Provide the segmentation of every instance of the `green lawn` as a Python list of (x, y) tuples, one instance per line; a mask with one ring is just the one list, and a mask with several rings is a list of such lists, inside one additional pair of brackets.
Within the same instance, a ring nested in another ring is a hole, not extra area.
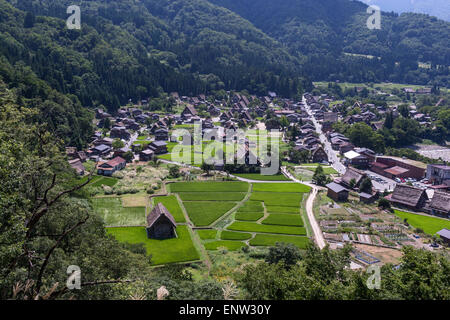
[(168, 210), (172, 215), (177, 223), (182, 223), (186, 222), (185, 217), (176, 197), (173, 195), (169, 196), (155, 197), (153, 199), (155, 204), (162, 203)]
[(224, 230), (224, 231), (221, 232), (221, 239), (224, 240), (247, 240), (251, 238), (252, 236), (252, 234), (248, 233), (237, 232), (233, 232)]
[(242, 201), (247, 193), (229, 192), (180, 192), (178, 193), (182, 201)]
[(249, 222), (240, 222), (238, 221), (229, 226), (227, 229), (235, 231), (255, 232), (262, 233), (286, 234), (299, 235), (306, 235), (306, 230), (304, 227), (282, 226), (269, 225), (265, 225)]
[(204, 245), (207, 250), (216, 250), (221, 247), (224, 247), (231, 251), (235, 251), (247, 245), (244, 243), (239, 241), (219, 240), (221, 241), (216, 241), (205, 243)]
[(254, 238), (248, 243), (253, 246), (273, 246), (278, 242), (291, 243), (302, 249), (306, 248), (306, 246), (309, 242), (309, 239), (306, 237), (296, 236), (274, 235), (256, 234)]
[(276, 206), (266, 206), (268, 212), (271, 213), (289, 213), (294, 214), (299, 213), (299, 209), (298, 207), (294, 207)]
[(279, 193), (273, 192), (254, 192), (250, 197), (250, 201), (263, 201), (265, 205), (272, 206), (280, 206), (295, 207), (299, 207), (302, 200), (302, 193), (283, 193), (277, 192)]
[(202, 240), (215, 239), (217, 234), (217, 230), (213, 229), (209, 230), (196, 230), (199, 236)]
[(175, 193), (182, 192), (248, 192), (248, 183), (244, 182), (179, 182), (181, 183), (170, 184), (170, 190)]
[(262, 202), (250, 201), (248, 201), (244, 203), (244, 205), (239, 208), (237, 212), (264, 212), (264, 208), (263, 207)]
[(402, 219), (406, 219), (409, 224), (416, 228), (421, 228), (426, 233), (432, 235), (444, 228), (450, 229), (450, 221), (429, 216), (425, 216), (401, 211), (397, 210), (394, 210), (396, 216), (400, 217)]
[(232, 175), (246, 179), (260, 181), (289, 181), (291, 180), (281, 174), (275, 175), (262, 175), (258, 173), (253, 173), (251, 174), (234, 174)]
[(253, 186), (253, 192), (268, 192), (291, 193), (306, 193), (310, 192), (311, 188), (308, 186), (302, 184), (296, 183), (254, 183)]
[(264, 213), (262, 212), (237, 212), (235, 218), (236, 220), (247, 221), (256, 221), (260, 219), (264, 216)]
[(92, 202), (94, 211), (102, 217), (106, 225), (110, 226), (145, 225), (145, 207), (123, 207), (121, 199), (118, 197), (107, 197), (103, 198), (92, 198)]
[(178, 238), (163, 240), (148, 239), (145, 228), (141, 227), (115, 228), (108, 228), (107, 232), (111, 234), (119, 241), (133, 244), (144, 243), (147, 253), (152, 256), (152, 264), (155, 265), (179, 262), (184, 262), (197, 260), (201, 259), (193, 243), (188, 230), (186, 226), (179, 225), (176, 230)]
[(299, 226), (303, 226), (303, 222), (301, 217), (300, 215), (290, 214), (274, 213), (276, 214), (271, 214), (265, 219), (260, 223), (270, 225)]
[(209, 201), (211, 202), (204, 201), (199, 202), (183, 202), (183, 203), (192, 222), (197, 226), (208, 226), (234, 207), (237, 204), (234, 202), (217, 202)]

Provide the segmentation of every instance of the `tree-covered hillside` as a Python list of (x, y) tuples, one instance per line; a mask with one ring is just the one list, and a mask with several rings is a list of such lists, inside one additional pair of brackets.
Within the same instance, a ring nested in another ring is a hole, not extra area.
[[(361, 2), (345, 0), (291, 0), (279, 1), (257, 0), (209, 0), (213, 3), (226, 7), (247, 19), (259, 28), (285, 45), (294, 56), (307, 56), (307, 62), (303, 65), (305, 73), (314, 79), (331, 80), (344, 80), (357, 82), (370, 81), (390, 81), (426, 84), (437, 83), (441, 85), (448, 85), (448, 68), (450, 64), (450, 23), (422, 14), (404, 14), (400, 16), (393, 13), (382, 13), (381, 30), (369, 30), (366, 25), (369, 15), (366, 11), (367, 6)], [(431, 63), (432, 69), (419, 68), (418, 63)]]

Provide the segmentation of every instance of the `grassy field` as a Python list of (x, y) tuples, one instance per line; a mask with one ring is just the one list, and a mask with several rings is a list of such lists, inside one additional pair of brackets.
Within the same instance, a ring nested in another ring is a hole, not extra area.
[(306, 235), (306, 231), (304, 227), (282, 226), (268, 225), (264, 225), (255, 223), (247, 222), (235, 222), (227, 228), (230, 230), (235, 231), (255, 232), (262, 233), (284, 234), (299, 235)]
[(401, 211), (397, 210), (394, 210), (396, 216), (400, 217), (402, 219), (406, 218), (408, 223), (414, 227), (422, 229), (426, 233), (432, 235), (444, 228), (450, 229), (450, 221), (429, 216), (425, 216)]
[(295, 207), (299, 207), (300, 203), (302, 200), (302, 194), (298, 193), (297, 194), (293, 193), (267, 192), (254, 192), (250, 197), (250, 201), (263, 201), (265, 205), (272, 206), (280, 206)]
[(186, 222), (185, 217), (176, 197), (173, 195), (169, 196), (155, 197), (153, 199), (155, 205), (159, 203), (162, 203), (168, 210), (172, 215), (177, 223), (182, 223)]
[(261, 234), (257, 234), (249, 243), (253, 246), (273, 246), (278, 242), (291, 243), (302, 249), (306, 248), (306, 246), (309, 242), (309, 239), (306, 237), (296, 236), (274, 235)]
[(271, 225), (294, 226), (298, 226), (302, 227), (303, 223), (302, 219), (300, 215), (290, 214), (274, 213), (276, 214), (271, 214), (265, 219), (260, 223), (264, 224)]
[(235, 176), (240, 177), (246, 179), (258, 181), (289, 181), (291, 180), (281, 174), (275, 175), (262, 175), (258, 173), (255, 173), (251, 174), (234, 174)]
[(215, 239), (217, 234), (217, 230), (213, 229), (209, 230), (197, 230), (197, 232), (199, 236), (202, 240)]
[(221, 239), (224, 240), (247, 240), (251, 238), (252, 236), (250, 233), (234, 232), (224, 230), (224, 231), (221, 232)]
[(290, 213), (295, 214), (299, 212), (299, 208), (295, 207), (276, 206), (266, 206), (268, 212), (271, 213)]
[(162, 240), (148, 239), (145, 228), (141, 227), (115, 228), (108, 228), (107, 232), (113, 235), (118, 241), (130, 243), (132, 244), (143, 243), (147, 251), (147, 254), (152, 256), (152, 264), (155, 265), (171, 263), (192, 261), (200, 259), (200, 257), (193, 243), (188, 230), (186, 226), (178, 226), (176, 230), (178, 237), (173, 239)]
[(248, 183), (244, 182), (179, 182), (181, 183), (169, 184), (171, 192), (177, 193), (182, 192), (247, 192), (249, 187)]
[(211, 202), (204, 201), (199, 202), (183, 202), (183, 203), (192, 222), (197, 226), (208, 226), (234, 207), (237, 204), (234, 202), (217, 202), (209, 201)]
[[(95, 176), (92, 177), (91, 182), (87, 185), (95, 187), (100, 187), (103, 185), (109, 186), (112, 187), (118, 182), (118, 179), (112, 177), (108, 177), (95, 175)], [(86, 176), (80, 179), (80, 183), (83, 183), (87, 181), (88, 177)]]
[(264, 213), (262, 212), (237, 212), (235, 218), (236, 220), (247, 221), (256, 221), (260, 219), (264, 216)]
[(243, 206), (239, 208), (237, 212), (264, 212), (264, 208), (263, 207), (262, 202), (250, 201), (252, 202), (247, 201)]
[(253, 184), (253, 192), (268, 192), (289, 193), (309, 193), (311, 189), (310, 187), (302, 184), (296, 183), (257, 183)]
[(244, 243), (239, 241), (221, 240), (220, 241), (216, 241), (205, 243), (204, 245), (207, 250), (216, 250), (219, 248), (224, 247), (228, 249), (230, 251), (235, 251), (247, 245)]
[(145, 225), (145, 207), (123, 207), (121, 199), (118, 197), (106, 197), (104, 198), (93, 198), (92, 201), (93, 207), (95, 212), (101, 216), (104, 220), (106, 225), (111, 226), (143, 225)]
[(182, 201), (242, 201), (247, 193), (230, 192), (180, 192), (178, 193)]

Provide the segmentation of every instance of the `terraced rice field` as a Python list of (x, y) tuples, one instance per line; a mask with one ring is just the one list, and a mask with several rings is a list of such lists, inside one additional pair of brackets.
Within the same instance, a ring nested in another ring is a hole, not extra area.
[(249, 222), (241, 222), (237, 221), (230, 225), (227, 229), (235, 231), (254, 232), (259, 233), (266, 233), (294, 235), (306, 235), (306, 229), (303, 227), (286, 226), (272, 225), (266, 225)]
[(177, 198), (173, 195), (169, 195), (171, 196), (154, 197), (153, 200), (155, 205), (159, 204), (157, 203), (162, 203), (168, 210), (172, 215), (177, 223), (182, 223), (186, 222), (183, 212), (179, 204)]
[(193, 261), (200, 259), (199, 254), (193, 243), (187, 226), (179, 225), (176, 230), (178, 238), (162, 240), (148, 239), (145, 227), (132, 227), (108, 228), (107, 232), (111, 234), (120, 242), (124, 242), (132, 244), (137, 244), (142, 243), (145, 247), (148, 255), (151, 256), (151, 261), (153, 265), (157, 265), (171, 263)]
[(103, 197), (101, 198), (93, 198), (92, 201), (94, 211), (102, 217), (104, 221), (107, 226), (131, 226), (145, 225), (145, 207), (123, 207), (121, 199), (118, 197)]
[(182, 202), (190, 218), (194, 225), (199, 227), (208, 226), (214, 222), (231, 209), (236, 206), (236, 202), (226, 202), (204, 201), (200, 201), (196, 202)]
[(221, 239), (224, 240), (247, 240), (252, 238), (252, 234), (248, 233), (238, 232), (233, 232), (224, 230), (224, 231), (221, 232)]
[(273, 225), (295, 226), (303, 227), (303, 223), (302, 219), (300, 215), (275, 213), (276, 214), (271, 214), (265, 219), (261, 222), (262, 224)]
[(302, 249), (306, 248), (306, 245), (311, 241), (306, 237), (296, 236), (278, 235), (258, 234), (248, 243), (252, 246), (272, 246), (279, 242), (291, 243)]

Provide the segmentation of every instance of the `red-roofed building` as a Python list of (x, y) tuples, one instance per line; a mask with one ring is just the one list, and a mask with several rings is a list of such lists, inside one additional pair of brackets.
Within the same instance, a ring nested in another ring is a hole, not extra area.
[(109, 161), (105, 162), (100, 162), (97, 166), (97, 174), (107, 176), (112, 176), (116, 171), (121, 170), (126, 167), (126, 160), (120, 157), (115, 157), (115, 158)]

